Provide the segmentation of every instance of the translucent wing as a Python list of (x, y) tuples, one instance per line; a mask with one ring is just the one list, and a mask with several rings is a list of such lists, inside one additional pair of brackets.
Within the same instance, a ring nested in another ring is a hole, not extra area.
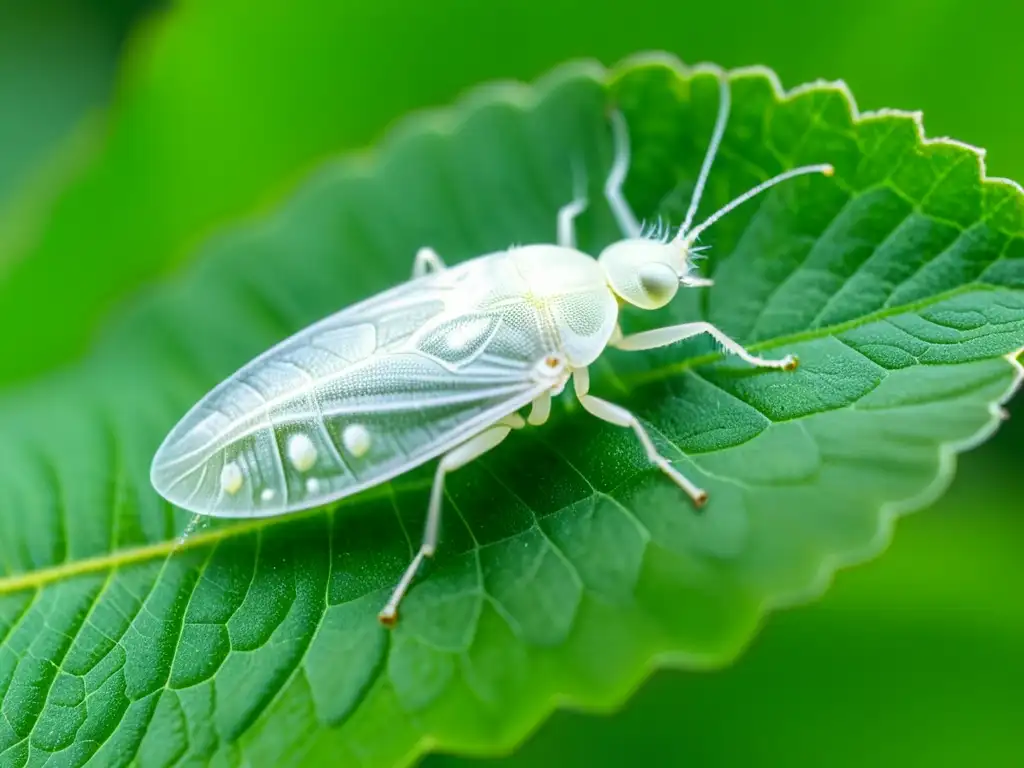
[(387, 480), (438, 455), (530, 402), (552, 383), (535, 377), (536, 363), (550, 351), (538, 310), (525, 300), (516, 275), (504, 258), (483, 257), (402, 285), (335, 314), (288, 339), (239, 370), (200, 401), (169, 434), (154, 458), (151, 475), (154, 487), (172, 503), (195, 512), (224, 517), (258, 517), (317, 506)]

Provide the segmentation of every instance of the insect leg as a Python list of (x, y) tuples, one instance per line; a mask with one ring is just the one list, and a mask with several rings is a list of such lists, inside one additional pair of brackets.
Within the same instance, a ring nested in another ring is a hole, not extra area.
[(513, 413), (501, 420), (498, 424), (501, 425), (507, 426), (514, 430), (522, 429), (526, 426), (526, 422), (521, 415), (517, 413)]
[(648, 331), (630, 335), (611, 341), (611, 345), (620, 349), (633, 351), (650, 349), (667, 346), (673, 343), (705, 333), (710, 335), (728, 352), (736, 355), (745, 361), (757, 367), (774, 368), (793, 371), (799, 363), (794, 355), (787, 355), (781, 359), (767, 359), (751, 354), (742, 346), (713, 325), (706, 322), (692, 322)]
[(528, 423), (532, 426), (539, 426), (546, 423), (550, 415), (551, 407), (551, 392), (547, 391), (540, 395), (533, 401), (530, 413), (528, 417)]
[(446, 265), (438, 254), (432, 248), (424, 247), (419, 249), (415, 257), (412, 275), (414, 279), (425, 275), (431, 272), (437, 272), (446, 269)]
[(613, 165), (605, 184), (605, 195), (621, 231), (626, 238), (638, 238), (642, 236), (642, 229), (636, 217), (622, 193), (622, 187), (626, 178), (630, 162), (630, 150), (627, 124), (621, 112), (616, 111), (611, 114), (615, 151)]
[(586, 194), (586, 181), (582, 169), (578, 164), (574, 164), (574, 199), (559, 210), (557, 220), (557, 241), (560, 246), (572, 248), (576, 248), (576, 241), (574, 225), (574, 219), (588, 207), (588, 201)]
[(433, 556), (436, 550), (443, 499), (444, 482), (446, 474), (460, 468), (496, 446), (512, 431), (512, 426), (503, 424), (488, 429), (445, 454), (441, 459), (436, 471), (431, 491), (423, 540), (420, 548), (398, 583), (386, 605), (379, 613), (379, 620), (387, 626), (393, 626), (397, 619), (397, 611), (400, 603), (410, 586), (424, 558)]
[(622, 407), (588, 394), (589, 384), (589, 376), (586, 369), (578, 369), (574, 374), (574, 385), (577, 397), (585, 410), (604, 421), (633, 430), (644, 448), (650, 461), (654, 464), (684, 491), (691, 499), (696, 507), (701, 507), (707, 500), (707, 493), (688, 479), (671, 464), (669, 460), (660, 454), (647, 432), (634, 415)]

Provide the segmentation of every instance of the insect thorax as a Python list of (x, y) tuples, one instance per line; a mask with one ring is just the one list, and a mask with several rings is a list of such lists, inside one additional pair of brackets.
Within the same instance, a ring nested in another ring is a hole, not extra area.
[(520, 280), (520, 289), (524, 305), (531, 307), (547, 341), (546, 353), (560, 355), (570, 367), (583, 367), (593, 362), (603, 351), (614, 329), (617, 318), (617, 303), (606, 282), (603, 271), (592, 257), (573, 249), (546, 245), (533, 245), (510, 251), (509, 257)]

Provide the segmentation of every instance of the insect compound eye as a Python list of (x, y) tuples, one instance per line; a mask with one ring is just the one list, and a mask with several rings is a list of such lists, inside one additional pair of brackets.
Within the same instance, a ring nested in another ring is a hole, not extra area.
[(669, 265), (662, 262), (650, 262), (641, 266), (638, 271), (637, 276), (641, 288), (650, 301), (657, 307), (663, 306), (669, 303), (675, 295), (679, 287), (679, 278), (675, 271)]

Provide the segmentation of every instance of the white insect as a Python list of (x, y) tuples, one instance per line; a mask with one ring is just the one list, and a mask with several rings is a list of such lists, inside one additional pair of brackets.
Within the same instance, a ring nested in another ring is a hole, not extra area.
[(588, 368), (608, 345), (628, 351), (662, 347), (699, 334), (710, 334), (724, 349), (757, 367), (793, 370), (797, 361), (792, 355), (776, 360), (756, 357), (708, 322), (692, 322), (624, 336), (617, 323), (619, 302), (653, 310), (667, 305), (681, 286), (710, 286), (712, 281), (694, 274), (692, 257), (698, 236), (735, 207), (779, 182), (806, 173), (833, 173), (830, 165), (812, 165), (789, 170), (751, 189), (691, 229), (692, 221), (728, 118), (730, 93), (723, 75), (718, 116), (685, 220), (674, 237), (646, 237), (621, 191), (629, 166), (627, 127), (620, 113), (613, 116), (615, 159), (604, 190), (624, 239), (605, 248), (596, 260), (575, 248), (574, 220), (588, 205), (581, 193), (557, 213), (557, 245), (535, 244), (480, 256), (448, 269), (432, 248), (422, 248), (414, 258), (413, 279), (334, 314), (282, 342), (236, 372), (196, 404), (167, 437), (154, 457), (150, 478), (157, 491), (172, 503), (201, 515), (250, 518), (274, 515), (322, 505), (384, 482), (438, 456), (422, 544), (379, 615), (383, 624), (394, 624), (400, 604), (424, 558), (433, 556), (437, 544), (445, 476), (491, 449), (525, 423), (517, 411), (531, 404), (527, 423), (540, 426), (548, 419), (552, 396), (561, 393), (571, 377), (581, 406), (597, 418), (634, 431), (651, 461), (699, 506), (708, 496), (661, 455), (637, 418), (624, 408), (589, 394)]

